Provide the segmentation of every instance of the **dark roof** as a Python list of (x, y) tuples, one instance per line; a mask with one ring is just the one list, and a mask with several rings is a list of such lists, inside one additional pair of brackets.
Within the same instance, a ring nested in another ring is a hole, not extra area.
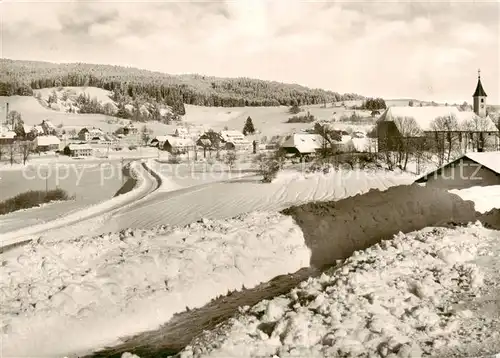
[(473, 95), (473, 97), (477, 97), (481, 96), (483, 97), (487, 97), (487, 95), (484, 90), (482, 86), (482, 84), (480, 78), (478, 78), (478, 81), (476, 89)]

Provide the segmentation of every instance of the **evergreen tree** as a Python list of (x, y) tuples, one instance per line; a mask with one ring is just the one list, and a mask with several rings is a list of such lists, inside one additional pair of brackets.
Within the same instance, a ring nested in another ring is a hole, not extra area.
[(255, 133), (255, 129), (253, 123), (253, 122), (250, 116), (246, 119), (246, 122), (243, 129), (243, 133), (245, 136), (249, 134), (253, 134)]
[(182, 116), (186, 114), (184, 103), (180, 100), (176, 100), (172, 106), (172, 112), (177, 115)]

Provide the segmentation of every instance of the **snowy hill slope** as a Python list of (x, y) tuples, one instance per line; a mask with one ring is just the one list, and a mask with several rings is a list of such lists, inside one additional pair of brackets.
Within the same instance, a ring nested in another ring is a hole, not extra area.
[[(82, 101), (86, 96), (89, 101), (95, 100), (103, 110), (106, 115), (115, 115), (118, 110), (118, 103), (112, 99), (112, 92), (101, 88), (93, 87), (56, 87), (34, 90), (34, 95), (42, 106), (52, 110), (69, 113), (86, 113), (83, 109), (85, 105)], [(143, 100), (139, 108), (142, 115), (151, 116), (153, 112), (153, 104)], [(160, 105), (160, 114), (164, 115), (172, 112), (170, 107), (165, 105)], [(132, 102), (127, 102), (124, 107), (132, 113), (133, 109)]]
[(426, 229), (406, 235), (400, 234), (392, 240), (384, 241), (364, 251), (357, 252), (337, 268), (331, 269), (318, 278), (303, 282), (288, 294), (250, 307), (243, 307), (236, 317), (197, 338), (180, 354), (181, 358), (234, 356), (245, 357), (277, 356), (282, 357), (302, 356), (313, 357), (476, 357), (500, 351), (500, 307), (497, 302), (500, 292), (500, 279), (497, 273), (500, 268), (500, 232), (484, 229), (479, 223), (465, 228), (447, 229)]

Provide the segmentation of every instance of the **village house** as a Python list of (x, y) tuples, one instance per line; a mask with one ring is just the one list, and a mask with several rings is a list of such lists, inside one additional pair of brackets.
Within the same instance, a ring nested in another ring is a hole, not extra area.
[(79, 131), (78, 135), (78, 139), (85, 141), (100, 140), (104, 140), (105, 133), (100, 129), (94, 127), (89, 129), (87, 128), (83, 128)]
[(295, 133), (285, 138), (280, 148), (284, 149), (287, 153), (299, 155), (311, 155), (315, 153), (322, 148), (324, 141), (322, 136), (318, 134), (302, 133)]
[(174, 136), (182, 138), (186, 138), (189, 137), (189, 133), (188, 128), (184, 127), (177, 127), (174, 133)]
[(185, 138), (189, 138), (193, 140), (195, 140), (205, 133), (206, 129), (204, 126), (200, 125), (189, 125), (191, 126), (181, 127), (177, 127), (174, 133), (175, 138), (176, 137)]
[(252, 143), (246, 139), (244, 135), (240, 132), (235, 130), (224, 130), (220, 131), (220, 135), (223, 145), (224, 149), (233, 150), (247, 150), (251, 148)]
[(38, 152), (56, 151), (60, 149), (60, 145), (61, 143), (59, 138), (55, 136), (51, 135), (47, 135), (49, 136), (37, 136), (33, 141), (33, 149)]
[(189, 153), (189, 151), (194, 150), (196, 146), (194, 141), (190, 138), (170, 137), (164, 142), (163, 149), (164, 150), (172, 154), (182, 154)]
[(55, 135), (56, 133), (56, 128), (50, 120), (43, 120), (40, 126), (41, 126), (42, 130), (43, 130), (43, 134), (48, 135)]
[(15, 132), (8, 130), (4, 130), (6, 131), (0, 131), (0, 145), (12, 144), (14, 141), (16, 134)]
[(470, 152), (451, 162), (446, 164), (435, 170), (417, 179), (415, 182), (431, 187), (435, 187), (449, 190), (452, 189), (462, 189), (477, 186), (500, 185), (500, 152)]
[(404, 139), (409, 144), (411, 148), (431, 151), (451, 147), (462, 154), (471, 151), (493, 151), (498, 150), (500, 139), (499, 130), (491, 117), (487, 115), (485, 104), (486, 94), (478, 76), (478, 84), (473, 95), (474, 105), (474, 112), (462, 111), (455, 107), (444, 106), (440, 107), (435, 106), (423, 107), (390, 107), (386, 109), (377, 122), (378, 151), (396, 151)]
[(31, 127), (30, 128), (29, 132), (27, 132), (25, 131), (26, 134), (30, 133), (31, 136), (34, 137), (46, 135), (45, 134), (43, 127), (40, 125), (35, 125)]
[(164, 148), (163, 147), (165, 143), (169, 138), (173, 138), (173, 136), (165, 135), (163, 136), (156, 136), (150, 140), (149, 146), (153, 147), (162, 148)]
[(86, 144), (69, 144), (68, 147), (69, 151), (69, 155), (72, 157), (85, 157), (92, 156), (93, 154), (93, 149), (90, 145)]

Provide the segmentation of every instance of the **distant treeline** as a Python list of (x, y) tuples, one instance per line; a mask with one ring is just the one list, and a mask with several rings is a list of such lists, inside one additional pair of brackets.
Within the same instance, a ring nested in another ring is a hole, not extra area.
[(34, 90), (44, 88), (66, 86), (91, 86), (113, 91), (115, 98), (127, 98), (133, 101), (139, 99), (155, 103), (162, 103), (177, 108), (176, 112), (182, 112), (183, 108), (181, 103), (204, 106), (232, 107), (243, 106), (276, 106), (281, 105), (290, 106), (295, 103), (299, 105), (307, 105), (349, 100), (364, 99), (358, 94), (340, 94), (335, 92), (309, 88), (299, 85), (245, 78), (221, 78), (197, 75), (173, 75), (127, 67), (76, 63), (72, 64), (58, 64), (43, 62), (0, 59), (1, 72), (0, 77), (0, 95), (6, 96), (15, 95), (31, 96)]

